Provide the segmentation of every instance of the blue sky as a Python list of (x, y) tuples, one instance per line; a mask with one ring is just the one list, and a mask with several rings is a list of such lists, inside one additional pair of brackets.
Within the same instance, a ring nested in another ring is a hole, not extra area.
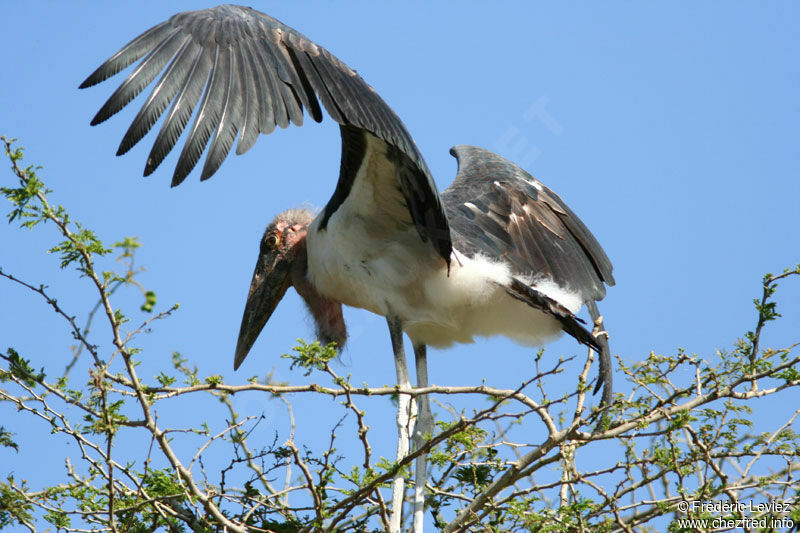
[[(797, 227), (800, 198), (800, 62), (799, 5), (793, 2), (559, 3), (339, 3), (261, 2), (252, 5), (304, 33), (357, 70), (400, 115), (423, 153), (441, 190), (451, 182), (457, 168), (447, 149), (456, 144), (475, 144), (514, 160), (558, 193), (594, 232), (614, 264), (617, 284), (600, 305), (610, 331), (612, 351), (631, 363), (652, 351), (672, 354), (678, 347), (711, 358), (754, 325), (752, 299), (760, 294), (760, 276), (800, 262)], [(179, 11), (207, 7), (203, 2), (140, 2), (134, 3), (16, 3), (0, 21), (4, 44), (0, 88), (0, 133), (21, 139), (29, 162), (39, 164), (56, 201), (108, 241), (137, 235), (143, 244), (136, 261), (147, 268), (139, 280), (158, 294), (160, 308), (180, 301), (181, 311), (137, 343), (148, 350), (143, 367), (155, 374), (178, 349), (206, 374), (220, 373), (231, 383), (273, 370), (279, 381), (304, 382), (278, 356), (313, 331), (300, 301), (293, 292), (280, 304), (239, 373), (232, 373), (233, 350), (261, 233), (276, 212), (305, 203), (324, 206), (338, 176), (339, 137), (331, 119), (263, 136), (245, 157), (230, 155), (213, 179), (201, 184), (198, 169), (177, 189), (168, 188), (176, 152), (147, 180), (140, 177), (154, 133), (121, 158), (113, 155), (138, 106), (133, 105), (98, 128), (88, 122), (123, 77), (80, 92), (76, 86), (113, 52), (144, 30)], [(430, 380), (437, 384), (490, 384), (515, 387), (530, 368), (531, 352), (501, 338), (430, 353)], [(59, 367), (69, 356), (67, 331), (35, 297), (0, 281), (0, 350), (13, 345), (29, 358)], [(30, 234), (0, 223), (0, 266), (33, 282), (46, 282), (73, 314), (84, 313), (93, 303), (86, 289), (40, 251), (56, 242), (52, 227)], [(353, 309), (346, 314), (352, 338), (338, 369), (377, 386), (395, 381), (384, 319)], [(785, 319), (766, 336), (766, 345), (778, 347), (797, 340), (800, 300), (797, 285), (786, 285), (778, 307)], [(282, 406), (253, 397), (239, 401), (243, 411), (261, 409), (279, 418)], [(551, 357), (583, 352), (567, 337), (547, 349)], [(16, 455), (0, 449), (0, 464), (36, 457), (34, 445)], [(137, 308), (141, 299), (132, 291), (120, 301)], [(107, 331), (98, 329), (96, 343), (108, 343)], [(11, 413), (0, 406), (0, 419)]]

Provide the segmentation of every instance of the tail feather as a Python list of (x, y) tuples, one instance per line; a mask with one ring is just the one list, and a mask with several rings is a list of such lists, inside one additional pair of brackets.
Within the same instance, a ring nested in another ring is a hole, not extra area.
[(599, 345), (599, 376), (594, 391), (595, 395), (602, 385), (603, 391), (601, 406), (606, 406), (611, 405), (613, 398), (613, 374), (610, 350), (608, 340), (608, 334), (604, 327), (602, 317), (599, 312), (596, 302), (591, 301), (586, 304), (593, 322), (594, 326), (593, 336)]
[(509, 295), (523, 302), (552, 316), (560, 322), (563, 330), (572, 336), (579, 342), (598, 350), (600, 346), (592, 334), (580, 324), (585, 322), (579, 318), (557, 301), (516, 278), (512, 278), (510, 285), (504, 288)]
[(565, 307), (558, 302), (516, 278), (512, 278), (511, 284), (504, 288), (508, 294), (517, 299), (552, 316), (558, 320), (563, 330), (581, 343), (594, 349), (599, 355), (599, 376), (594, 391), (594, 395), (603, 387), (601, 407), (611, 405), (613, 397), (613, 377), (610, 350), (608, 342), (608, 335), (603, 326), (601, 316), (595, 302), (590, 300), (586, 304), (594, 325), (592, 333), (580, 324), (585, 322), (577, 317)]

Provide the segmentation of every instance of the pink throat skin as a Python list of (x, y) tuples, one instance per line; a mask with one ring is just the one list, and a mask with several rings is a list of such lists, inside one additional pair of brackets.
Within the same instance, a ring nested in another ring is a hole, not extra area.
[(344, 321), (341, 303), (321, 295), (309, 281), (307, 275), (307, 262), (306, 239), (307, 229), (295, 232), (291, 243), (292, 269), (290, 276), (292, 285), (304, 301), (315, 322), (316, 328), (316, 335), (322, 344), (336, 343), (337, 348), (341, 350), (345, 345), (347, 337), (346, 325)]

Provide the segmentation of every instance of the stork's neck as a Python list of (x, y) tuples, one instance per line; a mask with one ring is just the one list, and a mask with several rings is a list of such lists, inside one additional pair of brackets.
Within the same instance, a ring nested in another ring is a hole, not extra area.
[(305, 236), (295, 244), (296, 254), (291, 275), (294, 288), (304, 301), (315, 322), (317, 336), (321, 343), (326, 344), (334, 341), (340, 349), (344, 346), (347, 336), (346, 327), (343, 316), (341, 303), (320, 294), (308, 279), (307, 253)]

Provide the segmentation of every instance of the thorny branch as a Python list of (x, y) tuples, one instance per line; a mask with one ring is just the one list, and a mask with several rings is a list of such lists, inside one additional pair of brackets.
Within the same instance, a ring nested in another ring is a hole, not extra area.
[[(685, 515), (675, 507), (683, 500), (780, 501), (798, 508), (797, 477), (800, 452), (796, 430), (799, 411), (793, 411), (774, 427), (754, 431), (752, 412), (763, 398), (781, 398), (800, 385), (798, 343), (779, 349), (761, 349), (769, 323), (779, 318), (774, 299), (778, 282), (800, 275), (800, 267), (764, 277), (756, 324), (730, 353), (721, 352), (708, 360), (681, 352), (674, 356), (651, 355), (634, 366), (617, 361), (630, 389), (602, 412), (587, 409), (593, 354), (590, 350), (580, 366), (572, 357), (552, 362), (545, 370), (543, 350), (534, 358), (530, 377), (511, 390), (480, 384), (420, 387), (354, 385), (332, 369), (335, 348), (303, 343), (287, 356), (321, 383), (280, 384), (268, 379), (226, 385), (220, 376), (201, 377), (179, 353), (155, 380), (138, 377), (136, 339), (178, 308), (151, 313), (137, 326), (125, 331), (126, 315), (111, 304), (117, 290), (129, 286), (146, 293), (136, 278), (131, 247), (124, 274), (101, 272), (97, 267), (110, 250), (58, 206), (51, 205), (34, 167), (21, 168), (22, 152), (2, 138), (18, 186), (1, 188), (13, 206), (10, 217), (30, 226), (50, 221), (64, 241), (53, 249), (62, 254), (62, 267), (74, 264), (99, 301), (82, 322), (52, 296), (51, 289), (0, 269), (0, 281), (16, 285), (47, 304), (77, 342), (75, 357), (85, 350), (91, 357), (84, 371), (73, 361), (54, 379), (46, 371), (57, 364), (40, 354), (20, 354), (10, 346), (0, 357), (0, 406), (12, 408), (0, 429), (0, 444), (10, 450), (26, 446), (24, 426), (36, 420), (75, 445), (72, 454), (65, 449), (65, 476), (47, 486), (33, 488), (9, 474), (0, 484), (0, 528), (14, 524), (32, 531), (53, 525), (64, 531), (190, 530), (265, 531), (362, 531), (389, 527), (391, 481), (398, 473), (407, 477), (418, 454), (430, 455), (426, 504), (435, 528), (442, 531), (596, 530), (630, 531)], [(397, 394), (435, 397), (441, 408), (433, 435), (399, 463), (387, 459), (392, 451), (380, 449), (382, 421)], [(280, 402), (289, 422), (285, 428), (258, 412), (240, 414), (242, 397)], [(324, 417), (295, 409), (293, 401), (302, 396), (330, 400)], [(197, 406), (207, 416), (201, 425), (174, 414), (176, 404)], [(324, 446), (300, 438), (326, 418), (330, 421)], [(548, 379), (569, 369), (577, 375), (570, 389), (558, 391)], [(90, 326), (97, 310), (107, 329)], [(441, 403), (452, 398), (461, 408)]]

